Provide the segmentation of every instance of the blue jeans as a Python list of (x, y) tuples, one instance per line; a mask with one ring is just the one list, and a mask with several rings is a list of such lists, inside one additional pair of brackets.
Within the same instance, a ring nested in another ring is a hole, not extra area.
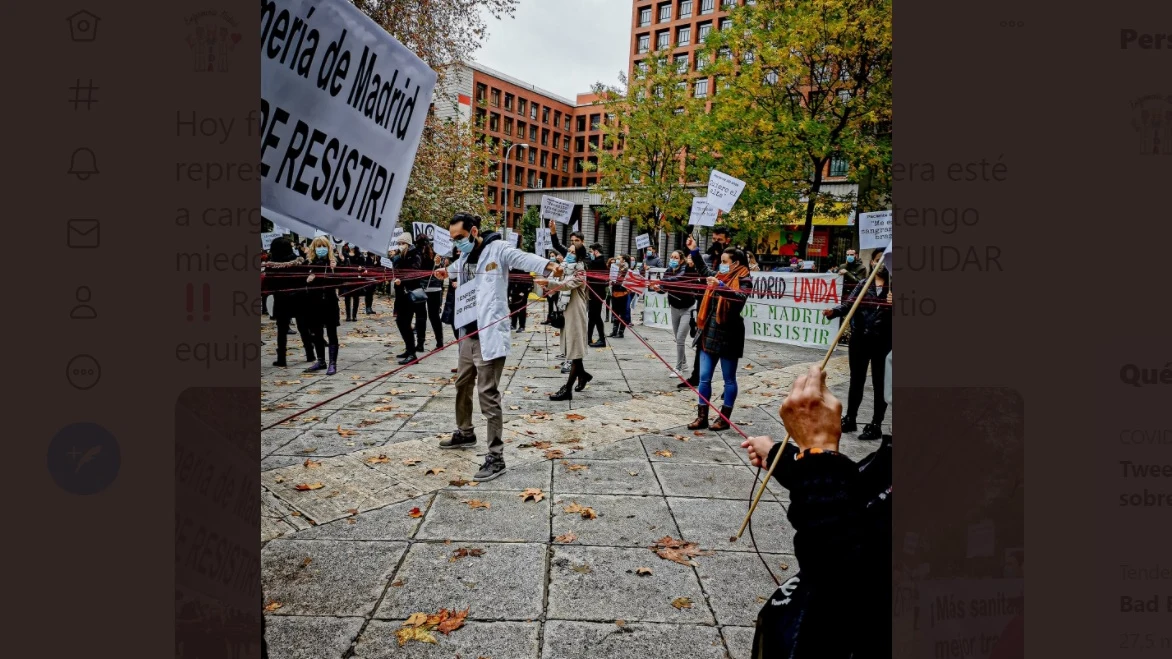
[(724, 407), (733, 407), (738, 393), (736, 374), (738, 362), (737, 358), (718, 357), (702, 350), (699, 354), (699, 393), (702, 398), (698, 401), (699, 405), (706, 406), (706, 401), (711, 401), (712, 391), (712, 379), (718, 359), (724, 381), (723, 402)]

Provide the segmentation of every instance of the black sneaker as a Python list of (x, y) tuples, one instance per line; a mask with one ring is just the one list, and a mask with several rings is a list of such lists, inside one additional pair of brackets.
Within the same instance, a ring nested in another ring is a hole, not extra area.
[(439, 441), (439, 448), (444, 449), (460, 449), (474, 446), (477, 442), (474, 432), (466, 435), (458, 430), (452, 433), (451, 438)]
[(689, 388), (689, 384), (692, 387), (698, 387), (698, 383), (688, 380), (677, 384), (677, 389), (685, 389)]
[(855, 419), (848, 417), (844, 416), (841, 420), (841, 433), (855, 432), (857, 431), (857, 427)]
[(864, 426), (863, 432), (859, 435), (858, 439), (864, 441), (870, 441), (879, 439), (882, 437), (881, 424), (869, 423)]
[(473, 480), (480, 482), (488, 481), (493, 479), (502, 474), (506, 468), (505, 462), (503, 456), (491, 453), (485, 455), (485, 462), (479, 471), (473, 476)]

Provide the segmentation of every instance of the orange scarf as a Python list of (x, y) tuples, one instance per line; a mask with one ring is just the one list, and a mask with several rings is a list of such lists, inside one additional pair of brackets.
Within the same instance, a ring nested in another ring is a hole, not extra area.
[[(716, 278), (732, 291), (740, 291), (740, 279), (748, 274), (748, 270), (744, 265), (739, 265), (734, 269), (730, 269), (729, 273), (716, 275)], [(705, 292), (697, 319), (698, 327), (704, 327), (707, 319), (710, 300), (716, 287), (711, 285)], [(716, 310), (716, 320), (718, 324), (724, 323), (728, 304), (727, 300), (722, 296), (717, 299)]]

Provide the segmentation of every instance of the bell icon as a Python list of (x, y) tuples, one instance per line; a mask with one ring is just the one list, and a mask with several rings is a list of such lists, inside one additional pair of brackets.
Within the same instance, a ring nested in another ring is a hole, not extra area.
[(86, 147), (82, 147), (75, 150), (72, 155), (70, 167), (68, 173), (76, 176), (80, 180), (85, 181), (93, 174), (99, 173), (96, 161), (96, 156), (92, 150)]

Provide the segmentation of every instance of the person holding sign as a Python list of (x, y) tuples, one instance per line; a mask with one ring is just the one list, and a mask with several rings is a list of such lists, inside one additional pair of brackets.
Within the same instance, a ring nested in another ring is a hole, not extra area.
[(721, 252), (718, 269), (714, 271), (703, 263), (693, 239), (689, 236), (687, 245), (692, 250), (691, 259), (699, 274), (707, 279), (707, 287), (698, 307), (696, 345), (699, 351), (699, 388), (698, 417), (687, 427), (692, 430), (709, 428), (709, 404), (712, 393), (712, 379), (716, 365), (719, 361), (724, 383), (721, 417), (710, 426), (715, 431), (727, 430), (738, 392), (737, 377), (738, 360), (743, 356), (746, 329), (741, 314), (753, 285), (744, 251), (730, 247)]
[(848, 361), (850, 369), (850, 382), (847, 411), (841, 420), (841, 433), (857, 431), (856, 416), (862, 401), (868, 368), (870, 364), (875, 401), (871, 422), (865, 425), (859, 440), (876, 440), (882, 437), (881, 429), (887, 406), (883, 395), (886, 359), (892, 348), (892, 294), (888, 274), (882, 262), (883, 250), (876, 250), (872, 257), (871, 268), (880, 268), (869, 289), (862, 290), (865, 280), (856, 285), (849, 296), (844, 297), (840, 305), (823, 311), (823, 315), (828, 318), (844, 317), (859, 296), (864, 298), (851, 320), (851, 339), (848, 345)]
[(581, 392), (594, 377), (585, 370), (583, 363), (587, 347), (587, 313), (586, 266), (587, 252), (584, 246), (580, 244), (570, 247), (565, 258), (565, 276), (551, 279), (539, 279), (535, 282), (542, 287), (554, 287), (559, 289), (564, 299), (568, 298), (563, 309), (565, 324), (561, 335), (566, 359), (572, 363), (568, 380), (556, 393), (549, 396), (550, 401), (568, 401), (573, 399), (571, 390)]
[(461, 449), (474, 446), (477, 441), (472, 420), (472, 393), (475, 388), (488, 428), (488, 452), (483, 465), (472, 479), (479, 482), (497, 478), (506, 468), (503, 453), (503, 417), (499, 384), (511, 344), (511, 334), (508, 322), (508, 272), (513, 269), (562, 276), (562, 267), (542, 257), (526, 253), (507, 245), (498, 232), (481, 233), (481, 217), (467, 213), (457, 213), (450, 222), (449, 235), (462, 256), (448, 268), (435, 270), (436, 276), (456, 280), (454, 320), (459, 346), (455, 401), (457, 428), (449, 439), (442, 440), (438, 446), (443, 449)]

